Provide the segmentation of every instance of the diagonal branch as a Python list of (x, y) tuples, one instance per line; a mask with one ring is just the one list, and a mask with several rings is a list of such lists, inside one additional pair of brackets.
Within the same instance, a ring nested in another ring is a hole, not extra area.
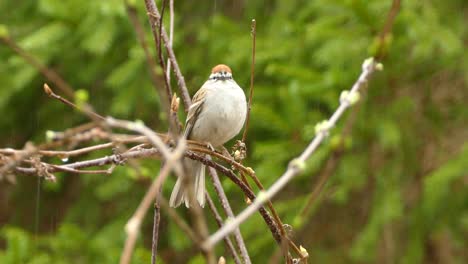
[[(205, 193), (205, 194), (208, 206), (214, 217), (218, 226), (221, 227), (223, 224), (223, 220), (218, 211), (215, 205), (208, 192)], [(232, 256), (236, 264), (240, 264), (242, 263), (238, 255), (230, 238), (231, 237), (225, 237), (224, 239), (226, 246), (227, 249)]]
[[(208, 171), (217, 195), (220, 199), (221, 205), (226, 214), (227, 218), (233, 218), (234, 214), (232, 210), (226, 195), (222, 187), (221, 182), (217, 173), (216, 170), (210, 167)], [(240, 252), (243, 260), (245, 264), (251, 263), (251, 261), (248, 253), (247, 248), (243, 239), (239, 227), (234, 232), (234, 237)], [(211, 159), (208, 155), (206, 159)]]
[[(189, 151), (184, 155), (187, 157), (194, 160), (197, 160), (206, 165), (215, 169), (226, 176), (234, 183), (239, 186), (239, 187), (250, 200), (255, 200), (256, 197), (252, 190), (240, 179), (235, 175), (233, 171), (211, 160), (205, 158), (195, 153)], [(258, 211), (271, 231), (273, 237), (278, 244), (281, 244), (281, 233), (276, 223), (272, 217), (265, 208), (261, 206)]]
[[(38, 59), (31, 54), (21, 48), (11, 37), (7, 36), (0, 37), (0, 42), (2, 42), (9, 47), (14, 51), (28, 63), (38, 70), (40, 73), (53, 83), (68, 97), (75, 99), (75, 92), (71, 85), (67, 82), (54, 70), (41, 63)], [(83, 102), (82, 109), (92, 120), (96, 121), (95, 116), (88, 114), (93, 112), (93, 108), (89, 103)]]
[(74, 99), (75, 94), (74, 89), (54, 70), (49, 68), (43, 64), (35, 57), (20, 47), (12, 38), (8, 37), (0, 37), (0, 41), (9, 47), (14, 51), (27, 62), (39, 71), (43, 75), (49, 80), (53, 83), (67, 96)]
[(54, 93), (53, 91), (47, 83), (44, 83), (43, 88), (44, 91), (48, 96), (57, 100), (68, 106), (69, 106), (87, 115), (91, 119), (95, 121), (100, 121), (104, 120), (104, 117), (103, 117), (92, 110), (92, 108), (88, 105), (84, 105), (84, 107), (81, 107), (65, 98)]
[(393, 0), (391, 8), (388, 14), (383, 28), (378, 37), (378, 43), (377, 49), (375, 55), (376, 60), (381, 61), (385, 56), (387, 52), (390, 34), (391, 34), (395, 19), (399, 12), (401, 7), (401, 0)]
[(127, 223), (125, 228), (127, 235), (127, 239), (125, 243), (124, 249), (120, 260), (120, 264), (126, 264), (130, 263), (131, 258), (141, 224), (149, 208), (156, 197), (160, 188), (161, 184), (175, 166), (180, 163), (180, 159), (184, 153), (186, 145), (185, 140), (181, 139), (178, 143), (177, 148), (166, 158), (166, 162), (159, 174), (155, 179), (141, 202), (134, 214)]

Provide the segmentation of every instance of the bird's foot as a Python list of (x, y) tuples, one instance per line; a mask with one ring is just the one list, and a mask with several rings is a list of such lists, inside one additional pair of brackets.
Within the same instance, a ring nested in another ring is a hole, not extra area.
[(211, 143), (207, 142), (206, 145), (207, 148), (214, 152), (216, 151), (214, 147), (213, 147)]

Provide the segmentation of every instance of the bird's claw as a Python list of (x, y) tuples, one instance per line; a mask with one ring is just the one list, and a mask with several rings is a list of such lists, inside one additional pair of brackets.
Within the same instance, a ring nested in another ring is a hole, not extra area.
[(215, 150), (215, 149), (212, 145), (211, 143), (207, 142), (206, 145), (207, 148), (214, 152)]

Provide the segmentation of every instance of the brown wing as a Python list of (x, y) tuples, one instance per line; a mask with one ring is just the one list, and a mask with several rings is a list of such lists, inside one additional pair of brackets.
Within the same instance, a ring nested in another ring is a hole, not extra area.
[(185, 138), (190, 139), (190, 135), (194, 126), (196, 121), (197, 121), (199, 114), (202, 110), (204, 102), (205, 97), (207, 90), (202, 87), (197, 92), (192, 99), (193, 99), (192, 104), (189, 109), (186, 121), (185, 130), (184, 134)]

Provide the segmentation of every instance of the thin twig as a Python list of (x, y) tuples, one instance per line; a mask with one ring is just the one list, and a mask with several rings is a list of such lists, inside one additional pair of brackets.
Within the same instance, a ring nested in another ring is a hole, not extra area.
[[(166, 112), (167, 112), (167, 119), (169, 123), (169, 133), (175, 140), (179, 135), (178, 123), (179, 123), (177, 116), (177, 110), (175, 115), (171, 114), (174, 113), (173, 108), (173, 103), (174, 101), (172, 96), (172, 91), (170, 83), (168, 78), (164, 71), (165, 71), (165, 64), (163, 55), (161, 47), (162, 45), (162, 38), (163, 21), (164, 13), (167, 2), (167, 0), (163, 0), (162, 2), (161, 15), (158, 20), (156, 20), (157, 24), (153, 26), (158, 28), (158, 34), (153, 36), (158, 37), (155, 40), (157, 48), (157, 53), (159, 61), (159, 64), (162, 70), (163, 74), (162, 74), (167, 95), (168, 101), (170, 105)], [(178, 104), (177, 107), (178, 110)]]
[(291, 161), (285, 173), (266, 191), (261, 191), (254, 202), (245, 209), (235, 218), (230, 221), (224, 226), (212, 235), (209, 239), (204, 242), (203, 247), (208, 249), (213, 247), (220, 239), (229, 234), (237, 227), (260, 208), (263, 204), (269, 200), (283, 188), (286, 184), (303, 170), (305, 166), (305, 161), (314, 153), (317, 148), (327, 136), (329, 132), (334, 126), (345, 110), (358, 100), (358, 95), (359, 89), (365, 85), (372, 74), (376, 70), (383, 67), (372, 58), (366, 60), (363, 64), (361, 75), (348, 93), (342, 93), (340, 100), (340, 105), (330, 119), (326, 121), (319, 126), (317, 126), (317, 133), (315, 137), (301, 155)]
[(395, 19), (398, 14), (400, 10), (401, 4), (401, 0), (393, 0), (392, 5), (388, 14), (383, 28), (378, 37), (378, 45), (375, 57), (377, 61), (382, 61), (387, 52), (388, 46), (389, 41), (388, 40), (389, 35), (391, 34)]
[[(82, 148), (68, 151), (64, 150), (40, 150), (41, 148), (39, 145), (37, 148), (37, 154), (44, 156), (51, 157), (58, 157), (62, 159), (77, 156), (83, 155), (94, 151), (108, 148), (113, 147), (118, 143), (138, 143), (145, 142), (145, 143), (131, 148), (129, 151), (131, 151), (135, 148), (140, 148), (145, 145), (147, 145), (148, 141), (146, 137), (142, 136), (133, 136), (125, 138), (121, 136), (111, 136), (113, 142), (110, 142)], [(21, 149), (21, 150), (9, 148), (0, 149), (0, 154), (9, 155), (18, 155), (26, 151)], [(73, 143), (79, 143), (78, 141)]]
[[(173, 44), (174, 26), (174, 0), (170, 0), (169, 3), (170, 20), (169, 33), (169, 44), (168, 44), (172, 50)], [(167, 66), (166, 73), (167, 79), (170, 83), (170, 77), (171, 63), (170, 59), (167, 59)]]
[[(219, 198), (222, 207), (226, 214), (227, 218), (233, 218), (234, 214), (227, 198), (216, 170), (210, 167), (208, 171), (217, 195)], [(247, 264), (251, 263), (251, 261), (248, 253), (247, 248), (243, 239), (239, 227), (234, 232), (234, 236), (235, 240), (240, 252), (244, 263)], [(208, 155), (207, 159), (211, 159)]]
[[(14, 168), (16, 169), (18, 164), (22, 161), (29, 158), (37, 153), (37, 149), (32, 143), (28, 142), (24, 145), (24, 149), (19, 152), (15, 156), (14, 158), (8, 159), (6, 163), (2, 164), (0, 168), (0, 179), (12, 169)], [(34, 170), (37, 172), (36, 168)]]
[(42, 150), (38, 151), (38, 154), (45, 156), (57, 156), (65, 158), (82, 155), (93, 151), (100, 150), (113, 147), (117, 144), (113, 142), (108, 142), (110, 143), (105, 143), (79, 149), (68, 151), (62, 151)]
[(152, 243), (152, 247), (151, 264), (156, 264), (156, 258), (158, 253), (157, 253), (159, 237), (160, 216), (161, 213), (160, 204), (158, 197), (161, 195), (161, 190), (158, 190), (158, 192), (156, 195), (156, 201), (153, 206), (154, 206), (153, 215), (153, 222)]
[(247, 135), (249, 125), (251, 108), (252, 101), (253, 97), (254, 85), (254, 78), (255, 60), (256, 40), (256, 20), (252, 19), (251, 29), (252, 39), (252, 52), (251, 73), (250, 84), (249, 97), (246, 120), (245, 126), (242, 138), (242, 142), (246, 143), (245, 142)]
[[(164, 27), (162, 24), (161, 29), (161, 33), (162, 39), (166, 49), (169, 60), (170, 59), (173, 69), (173, 70), (178, 82), (179, 91), (182, 97), (184, 104), (184, 109), (187, 113), (191, 104), (191, 100), (184, 78), (180, 69), (178, 65), (176, 57), (172, 48), (169, 44), (170, 42)], [(156, 26), (160, 18), (160, 15), (155, 3), (154, 0), (145, 0), (145, 4), (148, 14), (149, 21), (151, 25), (153, 35), (156, 40), (159, 35)]]
[(65, 98), (62, 97), (54, 93), (53, 91), (47, 83), (44, 83), (43, 88), (45, 93), (50, 97), (58, 100), (66, 105), (67, 105), (79, 111), (84, 113), (89, 116), (94, 120), (104, 120), (105, 118), (91, 110), (91, 108), (89, 107), (80, 107)]
[(105, 170), (79, 170), (62, 166), (54, 165), (53, 164), (41, 163), (45, 166), (49, 166), (57, 170), (58, 171), (68, 172), (78, 174), (112, 174), (113, 171), (115, 167), (115, 164), (112, 165), (109, 169)]
[(163, 20), (165, 8), (167, 4), (167, 0), (162, 0), (161, 16), (157, 22), (156, 26), (158, 27), (158, 33), (156, 41), (157, 48), (157, 52), (160, 66), (163, 72), (163, 77), (166, 90), (168, 103), (170, 104), (172, 96), (172, 91), (169, 80), (164, 72), (166, 67), (165, 64), (163, 56), (161, 46), (162, 48), (162, 34)]
[[(28, 63), (38, 70), (38, 71), (50, 81), (56, 85), (58, 89), (62, 91), (65, 95), (73, 100), (75, 99), (75, 92), (71, 85), (66, 82), (56, 71), (48, 67), (42, 63), (35, 57), (31, 54), (21, 48), (11, 37), (7, 36), (8, 37), (0, 37), (0, 41), (4, 43), (14, 51), (20, 56)], [(85, 101), (82, 106), (84, 113), (93, 112), (93, 107)], [(89, 116), (93, 119), (93, 115)]]
[(124, 120), (118, 120), (108, 116), (105, 120), (108, 125), (114, 127), (127, 129), (128, 130), (137, 132), (146, 136), (152, 144), (154, 146), (159, 150), (165, 159), (170, 158), (170, 151), (161, 138), (157, 134), (147, 127), (142, 123), (138, 122), (132, 122)]
[[(59, 167), (63, 167), (72, 169), (76, 169), (92, 167), (97, 166), (102, 166), (110, 164), (119, 164), (122, 160), (140, 158), (149, 157), (153, 157), (161, 154), (155, 147), (150, 149), (142, 149), (135, 151), (127, 152), (125, 153), (112, 155), (94, 159), (84, 161), (80, 161), (64, 165), (60, 165)], [(14, 170), (20, 173), (28, 175), (37, 175), (38, 171), (34, 168), (29, 168), (16, 166)], [(58, 170), (52, 167), (50, 170), (51, 173)]]
[(19, 55), (27, 62), (35, 68), (50, 81), (56, 85), (58, 89), (59, 89), (67, 96), (74, 99), (75, 94), (74, 89), (55, 71), (47, 67), (43, 64), (35, 57), (29, 53), (18, 46), (14, 40), (8, 37), (2, 37), (0, 40), (13, 50)]
[(168, 109), (169, 103), (168, 103), (171, 97), (171, 92), (164, 89), (161, 83), (165, 82), (162, 78), (162, 76), (158, 76), (155, 70), (156, 70), (157, 65), (151, 53), (147, 43), (143, 27), (138, 19), (137, 11), (135, 7), (128, 3), (128, 0), (125, 1), (127, 13), (134, 28), (136, 33), (137, 38), (144, 52), (146, 60), (148, 65), (148, 69), (153, 85), (157, 92), (160, 98), (161, 103), (165, 111)]
[(93, 123), (86, 123), (88, 124), (81, 125), (77, 127), (67, 129), (63, 132), (56, 132), (48, 131), (47, 134), (50, 134), (46, 137), (52, 141), (44, 143), (37, 146), (33, 146), (33, 144), (29, 142), (26, 143), (24, 149), (18, 150), (12, 149), (10, 148), (0, 149), (0, 154), (7, 155), (13, 155), (13, 157), (7, 159), (6, 164), (4, 161), (0, 169), (0, 177), (6, 172), (16, 167), (21, 162), (27, 159), (36, 154), (41, 154), (41, 151), (44, 150), (61, 146), (67, 143), (71, 142), (75, 144), (95, 138), (98, 129), (93, 129), (96, 125)]
[(249, 175), (253, 175), (256, 173), (251, 169), (253, 168), (243, 166), (242, 164), (238, 162), (215, 151), (213, 151), (205, 147), (201, 148), (192, 146), (189, 146), (189, 149), (197, 152), (202, 153), (208, 154), (217, 158), (221, 159), (226, 162), (235, 167), (239, 170)]
[[(223, 225), (223, 220), (218, 211), (208, 192), (205, 193), (207, 203), (209, 208), (213, 215), (219, 228)], [(240, 264), (242, 263), (236, 251), (230, 238), (231, 237), (225, 237), (224, 239), (226, 246), (227, 250), (231, 255), (233, 257), (234, 261), (236, 264)]]

